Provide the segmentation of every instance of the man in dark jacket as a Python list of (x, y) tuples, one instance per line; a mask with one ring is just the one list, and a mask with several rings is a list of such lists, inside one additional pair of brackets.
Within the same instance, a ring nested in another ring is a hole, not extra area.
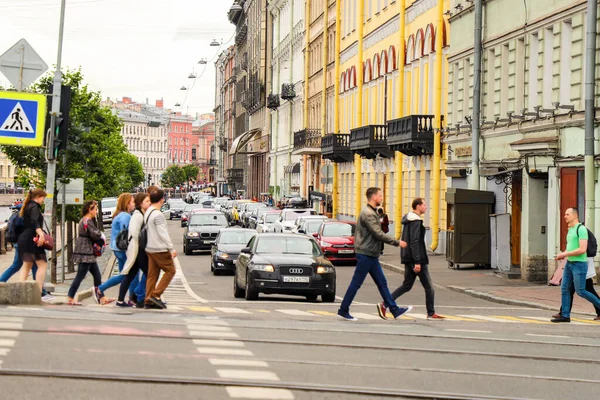
[(398, 298), (405, 293), (411, 290), (417, 276), (424, 288), (426, 297), (427, 319), (432, 320), (442, 320), (446, 318), (435, 313), (434, 304), (434, 291), (430, 275), (428, 269), (429, 262), (425, 242), (425, 234), (426, 230), (424, 226), (422, 217), (427, 210), (427, 206), (423, 198), (415, 198), (412, 203), (412, 211), (403, 217), (402, 222), (403, 227), (402, 238), (401, 261), (405, 266), (405, 275), (403, 284), (392, 293), (393, 300)]
[(382, 305), (377, 304), (379, 316), (383, 319), (387, 319), (385, 309), (389, 308), (395, 319), (412, 309), (412, 307), (402, 308), (398, 307), (392, 298), (388, 288), (386, 279), (379, 261), (379, 256), (381, 249), (381, 243), (384, 242), (399, 247), (399, 241), (383, 232), (377, 211), (383, 200), (382, 190), (378, 188), (372, 187), (367, 190), (366, 195), (368, 203), (362, 210), (358, 219), (355, 232), (355, 250), (358, 262), (353, 277), (338, 311), (338, 315), (345, 320), (354, 321), (358, 320), (350, 315), (349, 308), (355, 296), (368, 274), (373, 278), (384, 301)]

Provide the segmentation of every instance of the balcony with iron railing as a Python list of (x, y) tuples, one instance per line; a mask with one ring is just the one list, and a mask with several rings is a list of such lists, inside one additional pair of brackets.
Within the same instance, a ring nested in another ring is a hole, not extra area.
[(409, 156), (432, 155), (434, 146), (434, 126), (433, 124), (434, 116), (430, 115), (411, 115), (406, 117), (388, 121), (388, 130), (387, 143), (391, 150), (398, 151)]
[(388, 147), (387, 140), (387, 125), (368, 125), (358, 128), (352, 129), (350, 135), (350, 149), (353, 153), (358, 154), (363, 158), (372, 159), (376, 158), (378, 156), (389, 158), (393, 156), (393, 151)]
[(321, 145), (322, 157), (337, 163), (348, 162), (353, 161), (354, 157), (350, 149), (350, 134), (328, 134), (322, 138)]
[(231, 169), (227, 169), (226, 173), (226, 177), (228, 181), (236, 181), (238, 182), (243, 181), (244, 174), (244, 170), (242, 169), (237, 169), (233, 168)]
[(321, 131), (312, 129), (304, 129), (294, 133), (294, 147), (293, 154), (298, 155), (302, 155), (321, 154)]

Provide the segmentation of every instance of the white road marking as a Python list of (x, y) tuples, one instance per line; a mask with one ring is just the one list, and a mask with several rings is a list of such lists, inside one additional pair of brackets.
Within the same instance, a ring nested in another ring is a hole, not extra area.
[(308, 313), (308, 312), (295, 309), (289, 309), (285, 310), (283, 309), (279, 309), (281, 310), (276, 310), (274, 311), (289, 315), (300, 316), (320, 316), (316, 314)]
[(7, 339), (0, 339), (0, 347), (13, 347), (15, 343), (15, 340)]
[(242, 399), (250, 399), (273, 400), (294, 400), (295, 398), (293, 393), (286, 389), (259, 388), (253, 387), (242, 387), (237, 386), (233, 387), (226, 387), (227, 392), (231, 398)]
[(228, 322), (218, 319), (211, 319), (205, 318), (207, 319), (194, 318), (196, 319), (184, 319), (184, 320), (187, 324), (194, 325), (211, 325), (228, 326), (229, 324)]
[(372, 320), (381, 320), (381, 317), (366, 313), (351, 313), (351, 315), (359, 319)]
[(207, 303), (207, 300), (204, 299), (198, 296), (191, 288), (184, 274), (181, 266), (177, 257), (174, 259), (174, 263), (176, 268), (176, 272), (175, 277), (179, 278), (181, 281), (181, 283), (189, 295), (195, 299), (202, 303)]
[(218, 366), (227, 366), (250, 367), (262, 367), (266, 368), (270, 365), (264, 361), (248, 360), (222, 359), (210, 358), (209, 360), (210, 364)]
[(0, 329), (23, 329), (23, 325), (22, 323), (8, 322), (0, 322)]
[(232, 347), (244, 347), (244, 343), (241, 341), (222, 340), (200, 339), (194, 339), (193, 342), (195, 345), (204, 346), (211, 346)]
[(202, 337), (223, 338), (239, 338), (239, 335), (233, 332), (212, 332), (194, 331), (190, 331), (190, 336)]
[(554, 335), (538, 334), (526, 334), (526, 336), (539, 337), (556, 338), (572, 338), (569, 336)]
[(279, 377), (274, 373), (269, 371), (247, 370), (227, 369), (220, 369), (216, 372), (221, 378), (232, 379), (262, 380), (275, 381), (280, 381)]
[(492, 333), (491, 331), (481, 330), (477, 330), (459, 329), (445, 329), (445, 331), (454, 332), (474, 333)]
[(231, 314), (251, 314), (251, 312), (239, 308), (219, 307), (214, 307), (215, 309), (224, 313)]
[(24, 322), (24, 318), (20, 317), (14, 317), (4, 316), (0, 316), (0, 322), (18, 322), (22, 323)]
[(0, 356), (6, 356), (10, 351), (10, 349), (4, 348), (0, 348)]
[(15, 338), (19, 336), (20, 332), (18, 331), (0, 331), (0, 337), (15, 337)]
[(457, 316), (462, 317), (476, 319), (492, 322), (511, 323), (519, 323), (518, 321), (508, 320), (499, 318), (491, 317), (480, 315), (459, 315)]
[(212, 347), (200, 347), (196, 350), (202, 354), (214, 354), (221, 355), (244, 356), (251, 356), (255, 355), (250, 351), (248, 350), (236, 349), (232, 349)]
[(223, 332), (230, 332), (233, 330), (229, 327), (225, 326), (207, 325), (203, 325), (189, 324), (188, 327), (189, 330), (200, 330), (204, 331)]
[(415, 319), (427, 320), (427, 315), (419, 314), (409, 313), (404, 314), (402, 315), (405, 316)]
[[(549, 317), (521, 317), (519, 318), (524, 318), (541, 321), (548, 322), (550, 322), (551, 318)], [(573, 321), (568, 324), (575, 325), (581, 325), (588, 326), (591, 324), (587, 324), (578, 322), (573, 322)]]

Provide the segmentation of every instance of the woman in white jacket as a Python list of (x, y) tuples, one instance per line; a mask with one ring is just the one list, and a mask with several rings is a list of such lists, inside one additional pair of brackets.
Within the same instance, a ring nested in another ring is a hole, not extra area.
[(148, 259), (144, 248), (140, 248), (140, 233), (144, 223), (144, 213), (151, 204), (149, 194), (145, 193), (138, 193), (135, 197), (135, 209), (129, 223), (129, 235), (130, 239), (127, 250), (127, 259), (120, 275), (126, 275), (120, 286), (118, 300), (116, 305), (120, 307), (133, 307), (133, 302), (124, 303), (124, 298), (131, 283), (137, 276), (140, 270), (147, 275)]

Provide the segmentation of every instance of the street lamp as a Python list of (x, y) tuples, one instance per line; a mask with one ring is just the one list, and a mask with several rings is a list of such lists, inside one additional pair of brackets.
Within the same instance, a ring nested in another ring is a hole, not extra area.
[(180, 103), (177, 103), (173, 106), (178, 107), (182, 106), (181, 105)]
[(213, 39), (213, 40), (210, 44), (211, 47), (219, 47), (221, 46), (221, 42), (220, 44), (216, 39)]
[(189, 74), (188, 79), (196, 79), (197, 77), (197, 75), (193, 72)]
[(183, 86), (179, 89), (183, 91), (189, 90), (187, 89), (189, 88), (185, 86), (185, 85), (181, 85)]
[(206, 58), (203, 57), (203, 59), (202, 57), (198, 63), (199, 64), (203, 65), (207, 64), (207, 62)]

